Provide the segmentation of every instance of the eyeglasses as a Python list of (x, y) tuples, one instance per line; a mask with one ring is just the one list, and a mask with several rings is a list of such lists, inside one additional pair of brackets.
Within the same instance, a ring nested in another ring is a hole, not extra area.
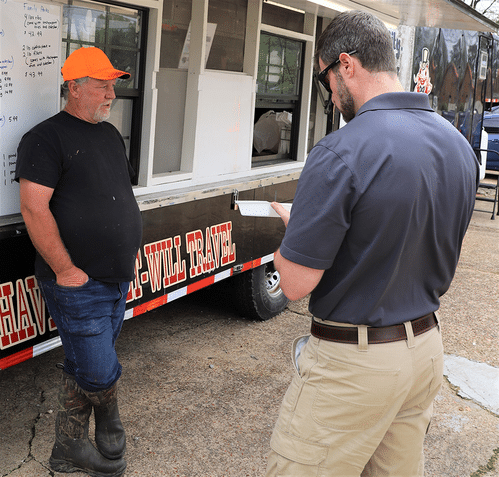
[[(326, 77), (330, 69), (331, 69), (335, 66), (340, 62), (340, 58), (338, 56), (338, 59), (330, 64), (316, 75), (318, 80), (325, 89), (330, 93), (332, 93), (329, 83), (326, 79)], [(349, 52), (346, 54), (351, 55), (357, 53), (357, 50), (353, 50)]]

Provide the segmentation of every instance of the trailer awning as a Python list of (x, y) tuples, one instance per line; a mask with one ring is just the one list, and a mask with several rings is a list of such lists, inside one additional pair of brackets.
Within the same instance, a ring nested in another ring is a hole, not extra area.
[(272, 2), (327, 17), (332, 18), (342, 11), (356, 9), (369, 11), (377, 16), (385, 22), (395, 27), (399, 25), (422, 26), (463, 30), (471, 30), (485, 32), (499, 32), (499, 25), (479, 13), (460, 0), (333, 0), (272, 0)]

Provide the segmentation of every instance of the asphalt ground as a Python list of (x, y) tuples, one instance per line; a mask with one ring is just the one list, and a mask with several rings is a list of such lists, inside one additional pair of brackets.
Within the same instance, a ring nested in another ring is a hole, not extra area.
[[(306, 300), (293, 303), (279, 316), (267, 322), (246, 321), (237, 316), (229, 305), (223, 285), (217, 289), (207, 289), (125, 322), (117, 347), (123, 367), (123, 375), (120, 381), (120, 402), (121, 414), (128, 436), (126, 476), (243, 477), (264, 475), (270, 438), (282, 399), (293, 373), (290, 355), (292, 341), (297, 335), (308, 334), (310, 321)], [(472, 363), (486, 363), (495, 369), (499, 368), (497, 316), (499, 308), (499, 217), (492, 221), (490, 212), (476, 211), (465, 239), (460, 263), (451, 289), (443, 298), (440, 312), (446, 357), (462, 357)], [(48, 459), (52, 448), (60, 371), (54, 366), (63, 359), (62, 347), (0, 372), (0, 476), (19, 477), (63, 476), (48, 469)], [(499, 416), (477, 400), (462, 398), (458, 387), (447, 380), (436, 399), (432, 425), (425, 441), (426, 475), (434, 477), (499, 477)], [(490, 210), (493, 204), (477, 201), (477, 209)]]

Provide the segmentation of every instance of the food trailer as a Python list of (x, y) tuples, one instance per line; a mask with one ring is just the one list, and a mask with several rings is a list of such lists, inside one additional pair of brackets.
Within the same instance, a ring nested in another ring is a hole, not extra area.
[[(71, 0), (0, 0), (0, 370), (61, 345), (57, 330), (46, 309), (34, 276), (34, 251), (20, 213), (18, 184), (13, 180), (19, 139), (33, 126), (63, 108), (60, 69), (66, 57), (79, 47), (97, 46), (106, 52), (115, 67), (131, 74), (130, 79), (119, 79), (110, 120), (124, 137), (130, 162), (136, 173), (134, 192), (143, 217), (143, 242), (136, 258), (136, 275), (128, 294), (126, 320), (217, 282), (235, 296), (242, 315), (263, 321), (281, 312), (288, 303), (279, 286), (279, 274), (273, 269), (273, 257), (285, 231), (281, 219), (271, 216), (270, 201), (292, 203), (296, 185), (310, 149), (325, 134), (341, 125), (338, 115), (313, 77), (313, 55), (316, 38), (337, 13), (350, 9), (365, 9), (379, 16), (392, 32), (403, 87), (413, 90), (426, 72), (432, 86), (430, 104), (471, 138), (471, 132), (483, 112), (483, 96), (491, 69), (489, 41), (498, 26), (457, 0), (422, 0), (415, 2), (356, 0), (131, 0), (115, 1)], [(444, 29), (471, 40), (463, 70), (449, 54), (442, 72), (443, 59), (435, 35)], [(239, 206), (250, 205), (248, 212)]]

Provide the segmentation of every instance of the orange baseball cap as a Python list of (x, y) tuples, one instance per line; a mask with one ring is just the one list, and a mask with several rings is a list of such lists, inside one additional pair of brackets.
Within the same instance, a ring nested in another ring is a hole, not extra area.
[(74, 80), (80, 78), (89, 77), (101, 80), (110, 80), (118, 78), (126, 79), (130, 77), (129, 73), (115, 69), (106, 54), (100, 49), (96, 47), (81, 47), (73, 52), (66, 60), (61, 70), (64, 81)]

